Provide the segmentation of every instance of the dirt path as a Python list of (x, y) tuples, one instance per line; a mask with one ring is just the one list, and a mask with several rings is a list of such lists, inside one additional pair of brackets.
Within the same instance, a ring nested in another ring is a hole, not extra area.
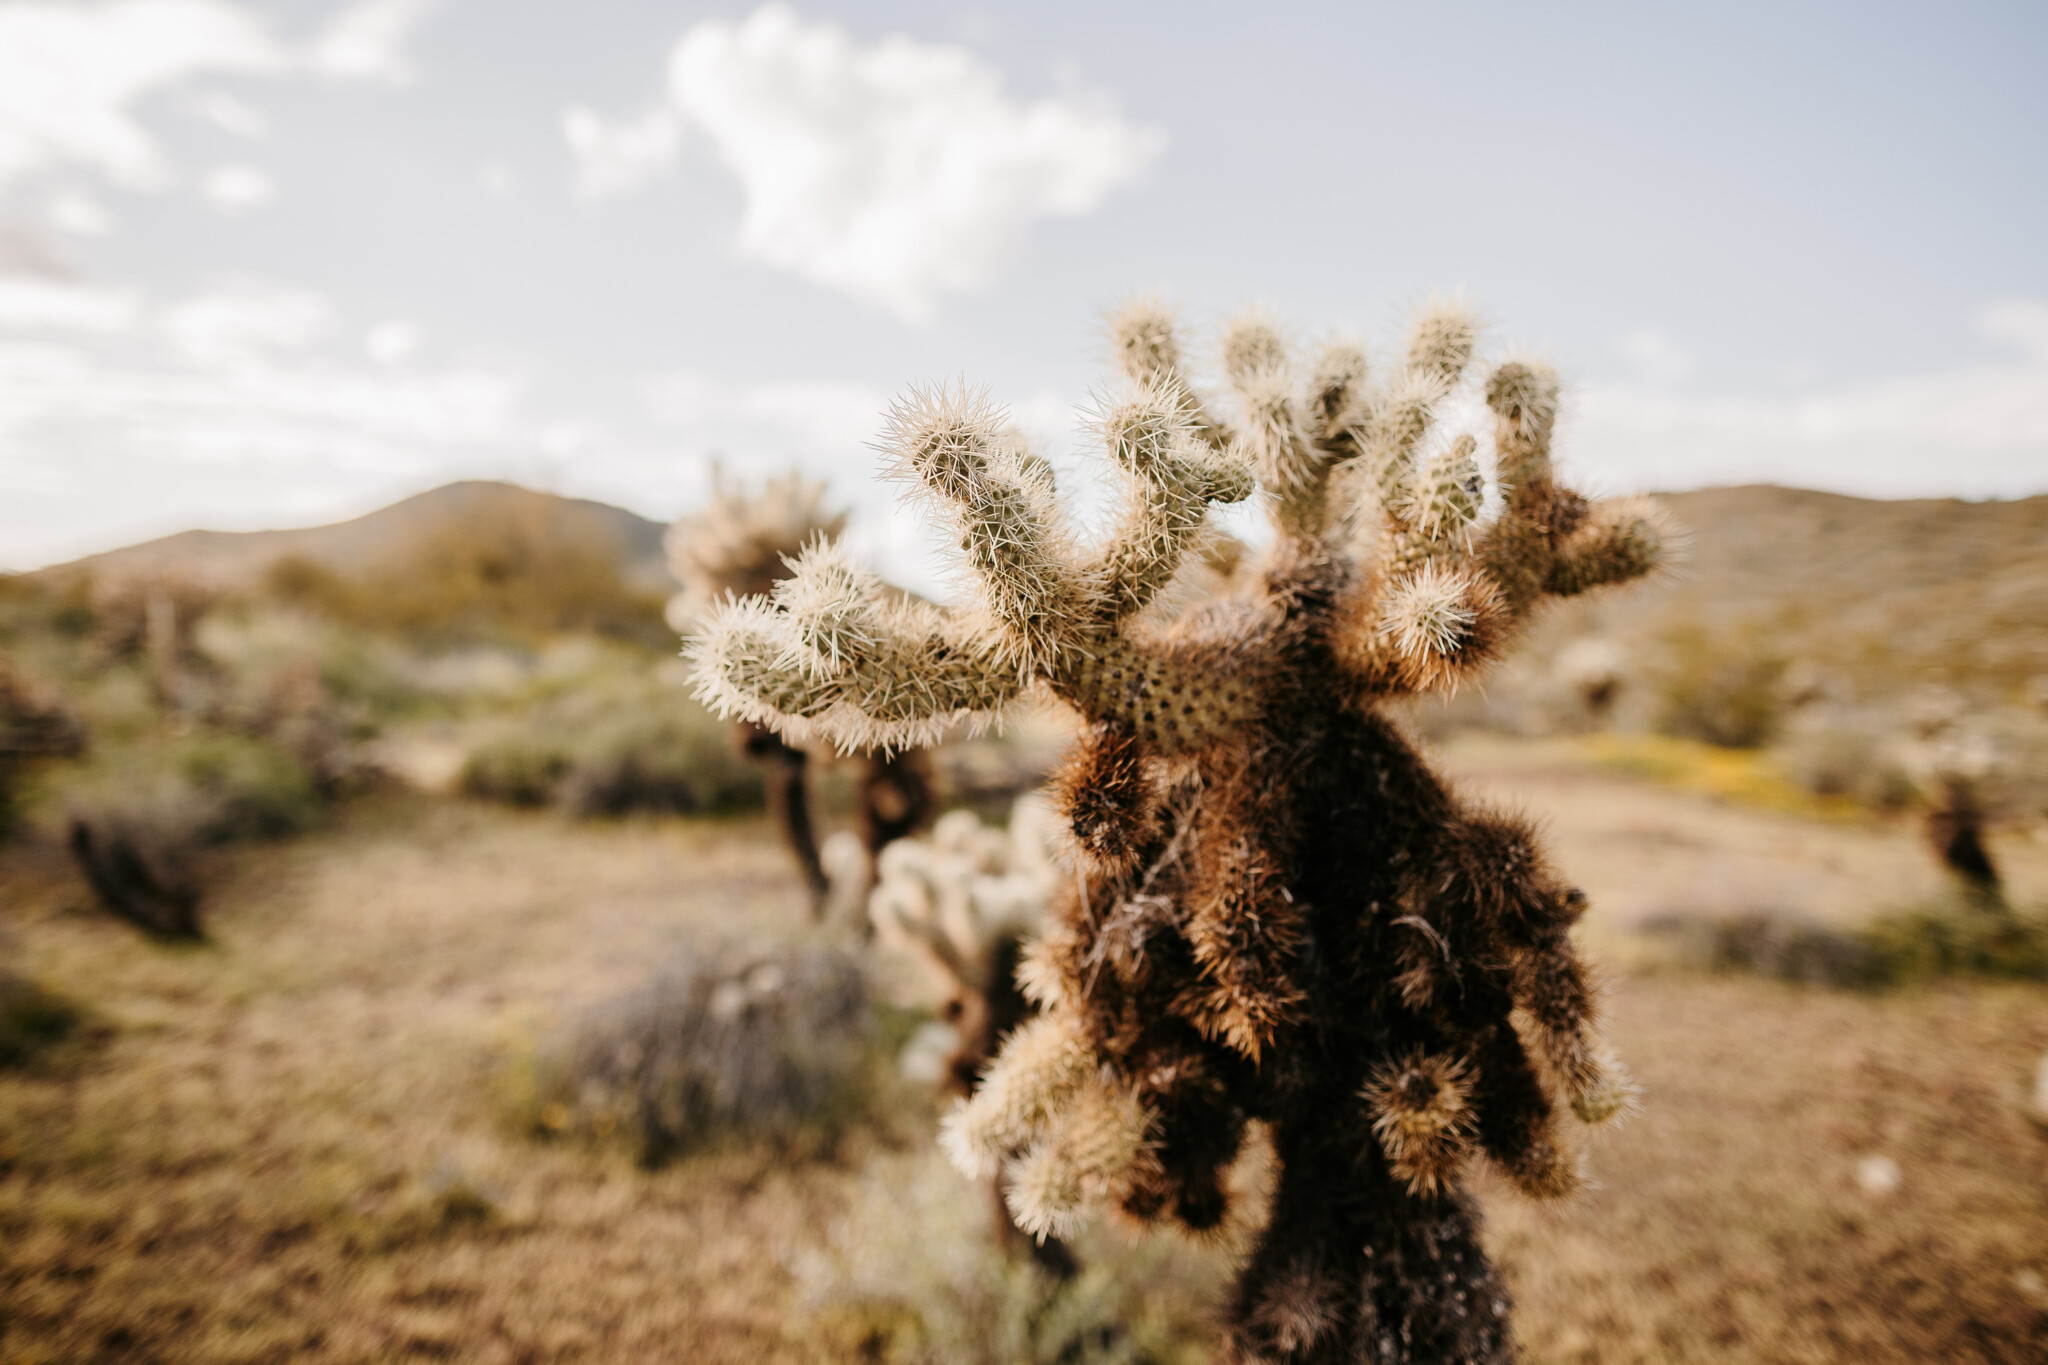
[[(1913, 817), (1835, 819), (1750, 808), (1600, 769), (1584, 749), (1567, 744), (1506, 742), (1479, 738), (1453, 743), (1437, 755), (1467, 793), (1535, 814), (1558, 866), (1591, 896), (1590, 929), (1622, 931), (1650, 917), (1673, 913), (1711, 915), (1784, 910), (1831, 921), (1853, 920), (1939, 893), (1943, 880)], [(2048, 900), (2048, 843), (2003, 832), (1992, 843), (2016, 899), (2029, 903)]]

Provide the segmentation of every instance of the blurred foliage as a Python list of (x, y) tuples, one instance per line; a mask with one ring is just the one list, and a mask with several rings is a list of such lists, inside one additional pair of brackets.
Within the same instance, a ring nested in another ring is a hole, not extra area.
[(465, 794), (524, 806), (556, 805), (577, 816), (598, 817), (637, 813), (721, 814), (760, 808), (765, 797), (762, 773), (735, 749), (732, 730), (676, 687), (613, 680), (543, 698), (469, 752), (459, 782)]
[(197, 732), (156, 745), (122, 750), (65, 773), (54, 787), (73, 856), (105, 908), (150, 933), (165, 938), (202, 937), (199, 909), (204, 882), (201, 854), (233, 841), (277, 838), (309, 829), (323, 818), (328, 802), (305, 763), (288, 749), (265, 739), (214, 732)]
[(1825, 721), (1787, 733), (1779, 749), (1779, 764), (1793, 783), (1818, 797), (1847, 799), (1869, 809), (1896, 810), (1913, 804), (1920, 794), (1918, 785), (1898, 756), (1890, 737), (1875, 725)]
[(821, 1245), (798, 1254), (791, 1265), (808, 1307), (812, 1330), (836, 1358), (918, 1365), (1132, 1365), (1142, 1362), (1199, 1362), (1211, 1358), (1213, 1302), (1226, 1288), (1237, 1249), (1231, 1236), (1201, 1240), (1156, 1233), (1136, 1240), (1120, 1230), (1082, 1239), (1083, 1271), (1062, 1281), (992, 1237), (993, 1199), (947, 1166), (935, 1152), (916, 1156), (873, 1162), (850, 1206), (825, 1229)]
[(84, 1016), (77, 1006), (23, 977), (0, 968), (0, 1069), (29, 1067), (82, 1032)]
[(858, 959), (833, 947), (804, 946), (763, 949), (701, 947), (688, 950), (643, 987), (595, 1007), (547, 1044), (517, 1057), (505, 1080), (515, 1125), (534, 1135), (624, 1142), (642, 1166), (655, 1166), (732, 1141), (770, 1141), (790, 1149), (829, 1141), (877, 1097), (876, 1074), (881, 1056), (866, 977)]
[(1831, 926), (1790, 914), (1760, 913), (1711, 919), (1675, 916), (1644, 923), (1645, 931), (1668, 944), (1679, 964), (1712, 971), (1743, 973), (1818, 985), (1872, 989), (1909, 986), (1951, 976), (2048, 982), (2048, 910), (2016, 911), (1983, 896), (1959, 893), (1878, 916), (1864, 925)]
[(610, 548), (552, 533), (540, 503), (484, 520), (449, 522), (423, 535), (395, 559), (350, 576), (308, 557), (289, 555), (277, 560), (264, 575), (264, 591), (275, 600), (363, 628), (433, 641), (539, 635), (585, 631), (655, 643), (670, 638), (662, 619), (663, 596), (628, 584)]
[(1653, 679), (1659, 702), (1655, 725), (1661, 732), (1729, 748), (1745, 749), (1762, 747), (1777, 735), (1787, 710), (1784, 683), (1790, 660), (1764, 629), (1752, 624), (1715, 631), (1694, 623), (1671, 628), (1662, 641), (1663, 657)]
[(1699, 740), (1660, 735), (1608, 734), (1591, 737), (1587, 744), (1597, 764), (1611, 771), (1646, 778), (1664, 785), (1764, 809), (1810, 814), (1851, 815), (1860, 810), (1846, 794), (1824, 792), (1809, 786), (1782, 765), (1776, 752), (1752, 749), (1730, 749)]

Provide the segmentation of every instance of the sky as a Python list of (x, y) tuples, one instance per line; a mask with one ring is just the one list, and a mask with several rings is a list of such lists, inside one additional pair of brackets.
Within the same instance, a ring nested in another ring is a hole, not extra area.
[(2039, 4), (1217, 5), (684, 4), (610, 0), (0, 0), (0, 568), (29, 568), (192, 526), (238, 529), (331, 521), (459, 477), (499, 477), (672, 518), (704, 495), (714, 462), (751, 479), (794, 464), (830, 480), (865, 554), (916, 584), (931, 548), (874, 474), (881, 412), (910, 385), (957, 379), (988, 386), (1089, 502), (1090, 453), (1074, 412), (1103, 384), (1100, 317), (1120, 297), (1155, 290), (1176, 301), (1197, 337), (1246, 304), (1270, 307), (1302, 342), (1339, 330), (1391, 347), (1405, 312), (1436, 293), (1459, 291), (1489, 320), (1488, 349), (1545, 355), (1568, 384), (1559, 453), (1569, 475), (1598, 493), (1769, 481), (1871, 496), (2017, 497), (2048, 491), (2048, 10)]

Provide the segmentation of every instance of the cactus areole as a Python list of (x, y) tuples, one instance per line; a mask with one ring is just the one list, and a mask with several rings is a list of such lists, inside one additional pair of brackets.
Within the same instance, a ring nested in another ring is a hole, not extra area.
[[(1506, 1293), (1483, 1252), (1461, 1171), (1481, 1153), (1531, 1196), (1563, 1197), (1580, 1185), (1579, 1158), (1558, 1109), (1595, 1124), (1628, 1108), (1634, 1088), (1596, 1035), (1596, 998), (1568, 934), (1585, 901), (1550, 869), (1525, 820), (1459, 799), (1380, 712), (1385, 700), (1452, 688), (1485, 667), (1540, 602), (1643, 576), (1660, 561), (1655, 514), (1639, 502), (1591, 502), (1554, 481), (1550, 455), (1558, 382), (1544, 365), (1511, 359), (1470, 377), (1477, 325), (1454, 303), (1421, 309), (1397, 366), (1375, 377), (1358, 347), (1331, 343), (1304, 359), (1258, 315), (1228, 325), (1219, 352), (1231, 397), (1226, 418), (1188, 382), (1170, 314), (1141, 300), (1110, 319), (1122, 387), (1098, 405), (1094, 426), (1124, 485), (1121, 512), (1102, 545), (1081, 544), (1065, 529), (1049, 469), (980, 396), (950, 388), (912, 392), (892, 410), (883, 440), (898, 473), (957, 539), (969, 600), (944, 609), (892, 591), (830, 541), (813, 543), (771, 595), (728, 602), (691, 645), (703, 697), (798, 742), (820, 736), (848, 749), (925, 744), (955, 723), (983, 724), (1029, 689), (1048, 689), (1085, 718), (1085, 734), (1055, 784), (1075, 864), (1019, 979), (1042, 1013), (1016, 1031), (942, 1136), (963, 1169), (1000, 1172), (1021, 1227), (1061, 1235), (1093, 1204), (1202, 1231), (1220, 1224), (1248, 1122), (1266, 1123), (1281, 1167), (1270, 1215), (1236, 1283), (1223, 1350), (1232, 1361), (1502, 1361), (1513, 1354)], [(1271, 545), (1245, 585), (1166, 621), (1155, 600), (1205, 542), (1209, 508), (1258, 495), (1275, 526)], [(1491, 409), (1492, 461), (1447, 414)]]

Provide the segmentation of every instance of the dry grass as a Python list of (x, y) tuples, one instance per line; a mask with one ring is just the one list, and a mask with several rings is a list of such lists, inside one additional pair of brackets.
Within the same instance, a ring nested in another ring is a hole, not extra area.
[[(802, 1165), (744, 1148), (644, 1172), (623, 1148), (532, 1141), (506, 1119), (504, 1065), (591, 1003), (636, 987), (683, 942), (708, 931), (792, 939), (807, 932), (805, 899), (765, 824), (670, 821), (591, 826), (545, 815), (410, 800), (368, 805), (299, 844), (237, 851), (213, 902), (211, 946), (165, 949), (84, 908), (87, 895), (61, 860), (27, 848), (0, 857), (0, 946), (30, 977), (91, 1008), (111, 1032), (58, 1074), (0, 1073), (0, 1360), (809, 1360), (858, 1354), (843, 1315), (813, 1316), (802, 1267), (849, 1210), (875, 1206), (874, 1182), (923, 1169), (924, 1112), (861, 1129)], [(1593, 1153), (1601, 1190), (1570, 1210), (1535, 1209), (1489, 1188), (1493, 1240), (1509, 1270), (1533, 1360), (2040, 1360), (2048, 1350), (2048, 1148), (2012, 1099), (2048, 1040), (2048, 993), (1982, 985), (1871, 998), (1688, 976), (1622, 975), (1614, 1006), (1616, 1042), (1647, 1082), (1648, 1112)], [(1473, 784), (1548, 811), (1562, 861), (1594, 891), (1599, 940), (1620, 946), (1628, 921), (1721, 882), (1781, 889), (1780, 903), (1834, 916), (1906, 898), (1924, 856), (1900, 829), (1740, 809), (1524, 750), (1457, 754)], [(1881, 1196), (1857, 1184), (1858, 1163), (1875, 1155), (1898, 1163), (1899, 1188)], [(1135, 1255), (1130, 1274), (1183, 1275), (1186, 1261)], [(2016, 881), (2042, 876), (2032, 856), (2006, 858)], [(1199, 1320), (1165, 1336), (1199, 1342)]]
[(796, 1359), (782, 1329), (786, 1291), (776, 1258), (848, 1179), (831, 1164), (785, 1171), (745, 1154), (653, 1175), (578, 1145), (538, 1145), (503, 1130), (494, 1094), (497, 1061), (583, 1004), (634, 985), (684, 937), (703, 928), (788, 932), (806, 912), (766, 831), (731, 826), (635, 825), (574, 832), (556, 820), (412, 805), (375, 812), (315, 842), (252, 853), (216, 902), (216, 947), (166, 952), (101, 919), (65, 909), (83, 897), (55, 865), (10, 863), (4, 899), (31, 969), (51, 986), (85, 993), (119, 1030), (102, 1052), (72, 1078), (0, 1080), (0, 1358), (13, 1360)]
[[(1574, 1208), (1542, 1209), (1493, 1194), (1490, 1239), (1506, 1263), (1532, 1358), (1545, 1361), (2040, 1361), (2048, 1352), (2048, 1142), (2019, 1112), (2019, 1090), (2048, 1039), (2048, 999), (2038, 990), (1980, 988), (1874, 999), (1755, 982), (1627, 981), (1614, 1000), (1614, 1035), (1645, 1084), (1646, 1113), (1594, 1152), (1599, 1189)], [(1858, 1168), (1873, 1157), (1895, 1162), (1900, 1180), (1890, 1193), (1864, 1187)]]

